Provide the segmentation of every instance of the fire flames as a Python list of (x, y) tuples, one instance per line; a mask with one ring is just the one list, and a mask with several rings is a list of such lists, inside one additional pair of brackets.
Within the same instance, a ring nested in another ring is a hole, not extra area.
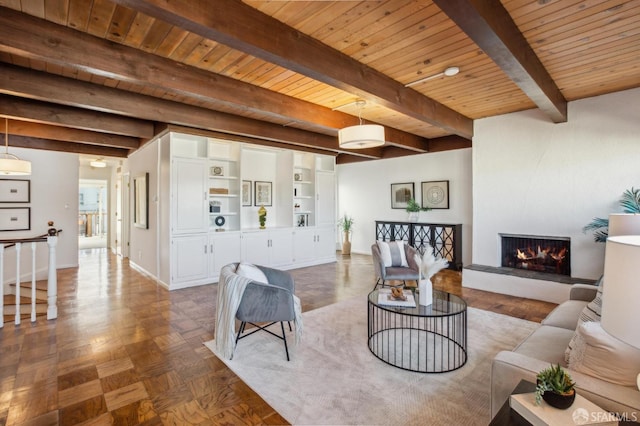
[(516, 258), (521, 262), (519, 266), (524, 269), (539, 270), (545, 270), (545, 264), (551, 263), (555, 265), (555, 268), (558, 272), (561, 268), (562, 263), (566, 257), (567, 251), (565, 247), (557, 251), (549, 247), (543, 248), (537, 245), (537, 250), (535, 250), (530, 247), (522, 250), (516, 248)]

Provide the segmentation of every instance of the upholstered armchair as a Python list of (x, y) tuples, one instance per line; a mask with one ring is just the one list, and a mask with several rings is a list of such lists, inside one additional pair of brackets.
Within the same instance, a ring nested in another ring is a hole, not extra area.
[[(418, 251), (413, 247), (406, 244), (401, 241), (397, 242), (386, 242), (378, 241), (371, 246), (374, 269), (377, 280), (374, 289), (379, 285), (385, 286), (385, 281), (392, 280), (398, 280), (406, 283), (406, 280), (419, 280), (420, 276), (420, 268), (415, 258), (419, 255)], [(403, 254), (396, 251), (395, 255), (389, 256), (381, 252), (381, 247), (386, 250), (390, 247), (392, 250), (396, 248), (403, 250)], [(404, 254), (404, 257), (398, 255)]]
[[(224, 266), (221, 276), (227, 284), (234, 282), (234, 278), (239, 275), (250, 280), (244, 289), (235, 316), (241, 323), (235, 339), (235, 347), (239, 340), (262, 330), (284, 341), (287, 360), (290, 360), (283, 322), (287, 321), (291, 331), (290, 321), (296, 320), (296, 313), (301, 309), (296, 304), (294, 280), (288, 272), (257, 265), (241, 264), (235, 263)], [(277, 334), (267, 328), (279, 322), (282, 335)], [(296, 328), (301, 327), (301, 317), (296, 322)], [(219, 310), (225, 302), (219, 300), (218, 304)], [(247, 330), (247, 323), (255, 327)], [(234, 294), (230, 290), (229, 295)]]

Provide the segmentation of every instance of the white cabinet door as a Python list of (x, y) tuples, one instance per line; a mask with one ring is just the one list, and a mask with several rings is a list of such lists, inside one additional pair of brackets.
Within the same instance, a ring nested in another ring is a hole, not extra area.
[(268, 231), (257, 231), (255, 232), (246, 232), (242, 233), (241, 248), (242, 246), (242, 253), (241, 257), (243, 262), (267, 266), (269, 265), (270, 251), (270, 240)]
[(316, 190), (317, 194), (316, 207), (317, 217), (316, 226), (320, 227), (325, 226), (332, 226), (335, 224), (336, 216), (335, 185), (335, 172), (317, 171), (316, 174)]
[(295, 263), (308, 262), (314, 260), (315, 256), (315, 241), (316, 239), (315, 228), (306, 228), (300, 227), (293, 230), (293, 260)]
[(215, 234), (210, 237), (210, 248), (212, 251), (212, 260), (210, 272), (210, 277), (216, 280), (219, 278), (221, 268), (231, 263), (239, 262), (241, 258), (241, 244), (240, 233), (227, 233), (221, 232)]
[(331, 258), (335, 259), (336, 253), (336, 231), (334, 227), (327, 227), (323, 228), (316, 228), (316, 258), (320, 259), (327, 258)]
[(292, 232), (290, 228), (282, 230), (267, 230), (252, 232), (242, 232), (242, 261), (249, 263), (273, 267), (278, 267), (291, 264), (293, 251), (292, 246)]
[(291, 229), (286, 229), (282, 230), (272, 230), (269, 232), (270, 240), (270, 261), (269, 265), (273, 267), (279, 267), (291, 264), (293, 259), (293, 242)]
[(195, 235), (188, 235), (176, 237), (171, 240), (171, 260), (172, 264), (171, 273), (171, 284), (178, 283), (201, 280), (206, 279), (208, 275), (209, 252), (208, 245), (208, 238), (207, 234), (199, 234)]
[(172, 214), (172, 230), (173, 234), (208, 232), (209, 221), (208, 212), (207, 161), (202, 159), (173, 158), (171, 180)]

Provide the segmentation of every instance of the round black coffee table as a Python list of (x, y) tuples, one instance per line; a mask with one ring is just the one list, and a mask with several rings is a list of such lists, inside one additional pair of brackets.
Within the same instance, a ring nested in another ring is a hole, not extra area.
[(368, 296), (368, 347), (375, 356), (386, 363), (402, 369), (425, 373), (438, 373), (451, 371), (461, 367), (467, 362), (467, 304), (463, 299), (450, 293), (433, 290), (433, 304), (426, 306), (418, 305), (419, 298), (417, 292), (414, 296), (416, 307), (395, 307), (379, 303), (379, 290), (374, 290)]

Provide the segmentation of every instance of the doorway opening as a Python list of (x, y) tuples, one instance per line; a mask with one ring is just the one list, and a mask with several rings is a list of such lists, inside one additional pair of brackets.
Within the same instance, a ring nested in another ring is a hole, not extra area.
[(107, 248), (108, 230), (108, 180), (81, 179), (79, 183), (78, 238), (79, 249), (102, 248)]

